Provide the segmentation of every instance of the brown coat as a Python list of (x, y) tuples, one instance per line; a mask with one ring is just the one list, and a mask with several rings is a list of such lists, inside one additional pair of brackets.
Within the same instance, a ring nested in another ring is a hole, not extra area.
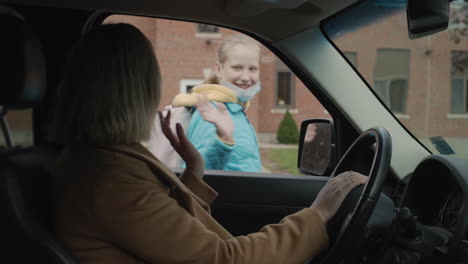
[(208, 185), (194, 175), (184, 173), (179, 179), (164, 165), (140, 144), (107, 147), (94, 147), (76, 146), (68, 148), (60, 157), (56, 172), (63, 181), (55, 197), (54, 216), (56, 232), (65, 244), (83, 264), (106, 263), (118, 264), (137, 263), (241, 263), (245, 264), (278, 263), (301, 263), (327, 246), (328, 238), (323, 222), (314, 210), (307, 208), (284, 218), (280, 223), (265, 226), (261, 231), (245, 236), (233, 237), (211, 217), (209, 205), (217, 195)]

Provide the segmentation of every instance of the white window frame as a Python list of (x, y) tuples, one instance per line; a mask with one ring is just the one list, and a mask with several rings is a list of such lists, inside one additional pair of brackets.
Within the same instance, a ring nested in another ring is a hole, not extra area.
[[(387, 98), (390, 99), (390, 83), (393, 81), (401, 80), (405, 80), (407, 85), (406, 90), (406, 97), (405, 103), (407, 103), (408, 97), (409, 84), (409, 80), (408, 76), (398, 75), (394, 75), (396, 76), (391, 76), (384, 78), (378, 78), (374, 79), (374, 91), (375, 89), (375, 82), (380, 81), (384, 81), (386, 82), (386, 86)], [(405, 118), (406, 120), (410, 117), (406, 114), (407, 110), (405, 105), (405, 107), (404, 112), (394, 112), (391, 107), (391, 102), (388, 103), (390, 104), (386, 106), (391, 110), (393, 114), (401, 116)], [(383, 98), (379, 98), (382, 100), (383, 102)]]
[[(459, 114), (464, 115), (468, 114), (468, 102), (467, 98), (468, 92), (468, 77), (463, 77), (465, 78), (459, 77), (452, 78), (454, 77), (452, 77), (451, 81), (456, 80), (462, 80), (464, 85), (464, 88), (465, 96), (463, 96), (465, 112), (453, 113), (455, 112), (450, 112), (450, 114)], [(453, 87), (451, 87), (451, 94), (453, 91)], [(449, 106), (452, 107), (452, 105)]]
[(179, 92), (182, 93), (187, 93), (187, 86), (193, 86), (197, 85), (202, 84), (204, 80), (202, 79), (181, 79), (179, 83)]
[[(350, 64), (356, 68), (358, 67), (358, 53), (355, 51), (343, 51), (343, 54), (350, 63)], [(354, 55), (355, 57), (355, 62), (354, 64), (348, 56), (349, 55)]]
[(196, 29), (195, 36), (196, 38), (211, 39), (218, 39), (222, 37), (222, 35), (220, 32), (220, 30), (221, 28), (217, 26), (214, 26), (218, 28), (218, 31), (214, 32), (211, 32), (199, 31), (200, 28), (199, 25), (204, 23), (197, 23), (196, 25)]

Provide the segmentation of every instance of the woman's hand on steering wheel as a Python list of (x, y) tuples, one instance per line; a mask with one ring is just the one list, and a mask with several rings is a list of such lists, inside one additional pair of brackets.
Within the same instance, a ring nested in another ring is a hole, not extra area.
[(365, 176), (357, 172), (350, 171), (346, 171), (333, 178), (330, 178), (326, 184), (319, 193), (311, 206), (320, 216), (324, 223), (328, 222), (336, 213), (342, 203), (351, 190), (358, 186), (367, 182), (368, 177)]

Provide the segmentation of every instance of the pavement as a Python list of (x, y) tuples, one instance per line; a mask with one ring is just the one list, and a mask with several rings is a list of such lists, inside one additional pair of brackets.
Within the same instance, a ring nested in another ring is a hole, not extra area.
[(298, 145), (286, 144), (281, 144), (263, 143), (259, 143), (259, 147), (261, 148), (278, 149), (297, 149), (298, 147)]

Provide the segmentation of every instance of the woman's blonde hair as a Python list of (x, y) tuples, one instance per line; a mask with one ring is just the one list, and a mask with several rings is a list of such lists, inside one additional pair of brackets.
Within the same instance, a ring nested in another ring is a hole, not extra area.
[[(250, 45), (258, 49), (259, 55), (260, 58), (260, 47), (259, 43), (252, 38), (246, 35), (242, 34), (234, 34), (225, 38), (222, 44), (218, 49), (217, 60), (221, 65), (226, 61), (228, 52), (231, 48), (239, 44), (244, 45)], [(219, 84), (220, 82), (219, 77), (213, 72), (209, 77), (204, 83), (213, 84)]]
[(81, 38), (72, 52), (65, 70), (64, 80), (59, 88), (51, 133), (53, 140), (63, 144), (72, 143), (82, 143), (102, 145), (117, 144), (125, 144), (147, 140), (150, 134), (160, 98), (160, 73), (157, 61), (150, 41), (134, 26), (127, 24), (110, 24), (99, 26)]

